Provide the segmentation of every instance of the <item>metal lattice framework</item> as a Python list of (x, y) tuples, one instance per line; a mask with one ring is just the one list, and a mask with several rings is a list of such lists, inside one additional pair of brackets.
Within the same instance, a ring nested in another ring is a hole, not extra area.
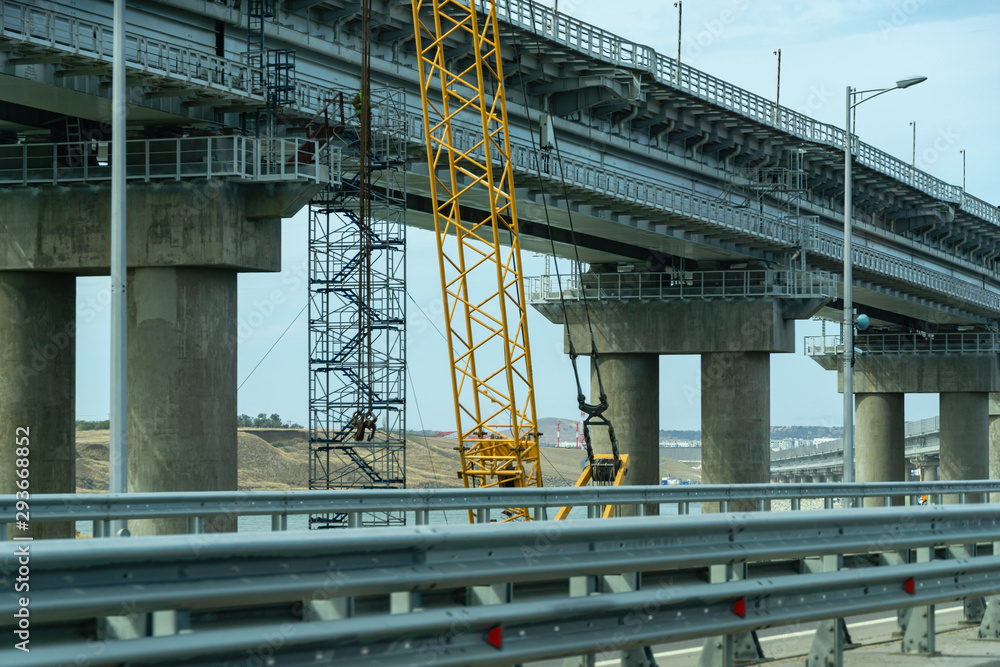
[[(343, 99), (331, 104), (335, 126), (327, 118), (313, 135), (315, 141), (339, 145), (343, 154), (341, 185), (326, 189), (310, 203), (309, 276), (310, 422), (310, 489), (372, 489), (405, 487), (405, 174), (405, 119), (397, 110), (405, 108), (404, 92), (396, 90), (373, 90), (370, 108), (372, 115), (371, 149), (367, 158), (360, 153), (358, 111), (349, 105), (345, 115)], [(352, 421), (361, 395), (366, 405), (370, 396), (378, 427), (372, 439), (355, 440), (356, 430)], [(368, 239), (363, 238), (359, 212), (361, 169), (366, 158), (371, 170), (370, 208), (371, 216)], [(363, 513), (363, 525), (398, 525), (406, 522), (403, 511)], [(348, 526), (346, 512), (310, 516), (310, 526), (319, 528)], [(370, 247), (371, 299), (362, 298), (361, 253)], [(372, 342), (370, 356), (366, 347), (369, 336)]]
[[(513, 487), (541, 486), (537, 427), (515, 200), (495, 4), (483, 3), (485, 14), (478, 14), (473, 0), (418, 0), (413, 3), (414, 22), (431, 189), (454, 394), (462, 479), (466, 487), (508, 486)], [(469, 145), (459, 146), (451, 124), (457, 116), (480, 119), (482, 134)], [(463, 220), (460, 197), (486, 198), (491, 209), (487, 217)], [(445, 41), (469, 40), (471, 58), (448, 59)], [(508, 510), (506, 519), (529, 518), (526, 508)]]

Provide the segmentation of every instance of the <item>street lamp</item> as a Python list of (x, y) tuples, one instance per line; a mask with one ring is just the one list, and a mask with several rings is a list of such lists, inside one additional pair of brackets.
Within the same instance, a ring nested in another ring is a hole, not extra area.
[(844, 235), (844, 274), (843, 355), (844, 421), (843, 433), (844, 453), (844, 465), (843, 482), (848, 483), (854, 482), (854, 419), (853, 376), (854, 346), (853, 335), (854, 329), (852, 281), (852, 153), (854, 108), (860, 104), (892, 90), (907, 88), (925, 81), (927, 77), (915, 76), (899, 80), (894, 87), (857, 91), (849, 85), (846, 90), (845, 154)]

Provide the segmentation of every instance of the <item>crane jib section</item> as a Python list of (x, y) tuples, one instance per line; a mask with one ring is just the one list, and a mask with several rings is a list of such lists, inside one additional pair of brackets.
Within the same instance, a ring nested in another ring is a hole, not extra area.
[[(429, 174), (449, 350), (463, 483), (467, 487), (541, 487), (537, 424), (528, 337), (525, 299), (498, 30), (495, 5), (489, 2), (489, 12), (478, 13), (473, 0), (417, 0), (412, 3)], [(452, 127), (460, 119), (479, 123), (483, 134), (470, 146), (458, 146)], [(460, 201), (488, 202), (489, 213), (474, 213), (460, 205)], [(527, 508), (511, 508), (505, 513), (506, 519), (530, 518)]]

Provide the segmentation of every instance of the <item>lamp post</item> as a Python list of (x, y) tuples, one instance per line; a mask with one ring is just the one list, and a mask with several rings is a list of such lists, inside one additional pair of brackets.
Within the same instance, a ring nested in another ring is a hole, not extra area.
[(852, 144), (853, 113), (856, 106), (877, 96), (893, 90), (906, 88), (925, 81), (927, 77), (917, 76), (899, 80), (894, 87), (857, 91), (849, 85), (846, 90), (844, 227), (844, 267), (843, 366), (844, 412), (843, 442), (844, 446), (843, 481), (851, 484), (854, 480), (854, 421), (853, 374), (854, 348), (853, 333), (854, 327), (852, 281)]
[(682, 0), (677, 0), (673, 5), (678, 8), (677, 31), (677, 44), (676, 67), (676, 79), (675, 84), (679, 86), (681, 77), (680, 72), (682, 37)]

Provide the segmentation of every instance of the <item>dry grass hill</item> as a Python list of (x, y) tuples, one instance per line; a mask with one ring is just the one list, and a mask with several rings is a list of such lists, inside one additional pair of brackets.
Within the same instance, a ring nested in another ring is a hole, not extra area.
[[(239, 429), (238, 446), (239, 488), (245, 490), (285, 490), (308, 488), (308, 433), (302, 429)], [(457, 474), (459, 467), (455, 439), (411, 435), (408, 440), (407, 459), (407, 485), (412, 488), (456, 487), (462, 485)], [(109, 433), (106, 429), (76, 432), (77, 474), (77, 488), (79, 492), (100, 492), (108, 489), (108, 455)], [(572, 485), (578, 477), (585, 454), (583, 450), (542, 447), (543, 482), (549, 486)], [(701, 471), (672, 459), (660, 458), (661, 475), (697, 480)]]

